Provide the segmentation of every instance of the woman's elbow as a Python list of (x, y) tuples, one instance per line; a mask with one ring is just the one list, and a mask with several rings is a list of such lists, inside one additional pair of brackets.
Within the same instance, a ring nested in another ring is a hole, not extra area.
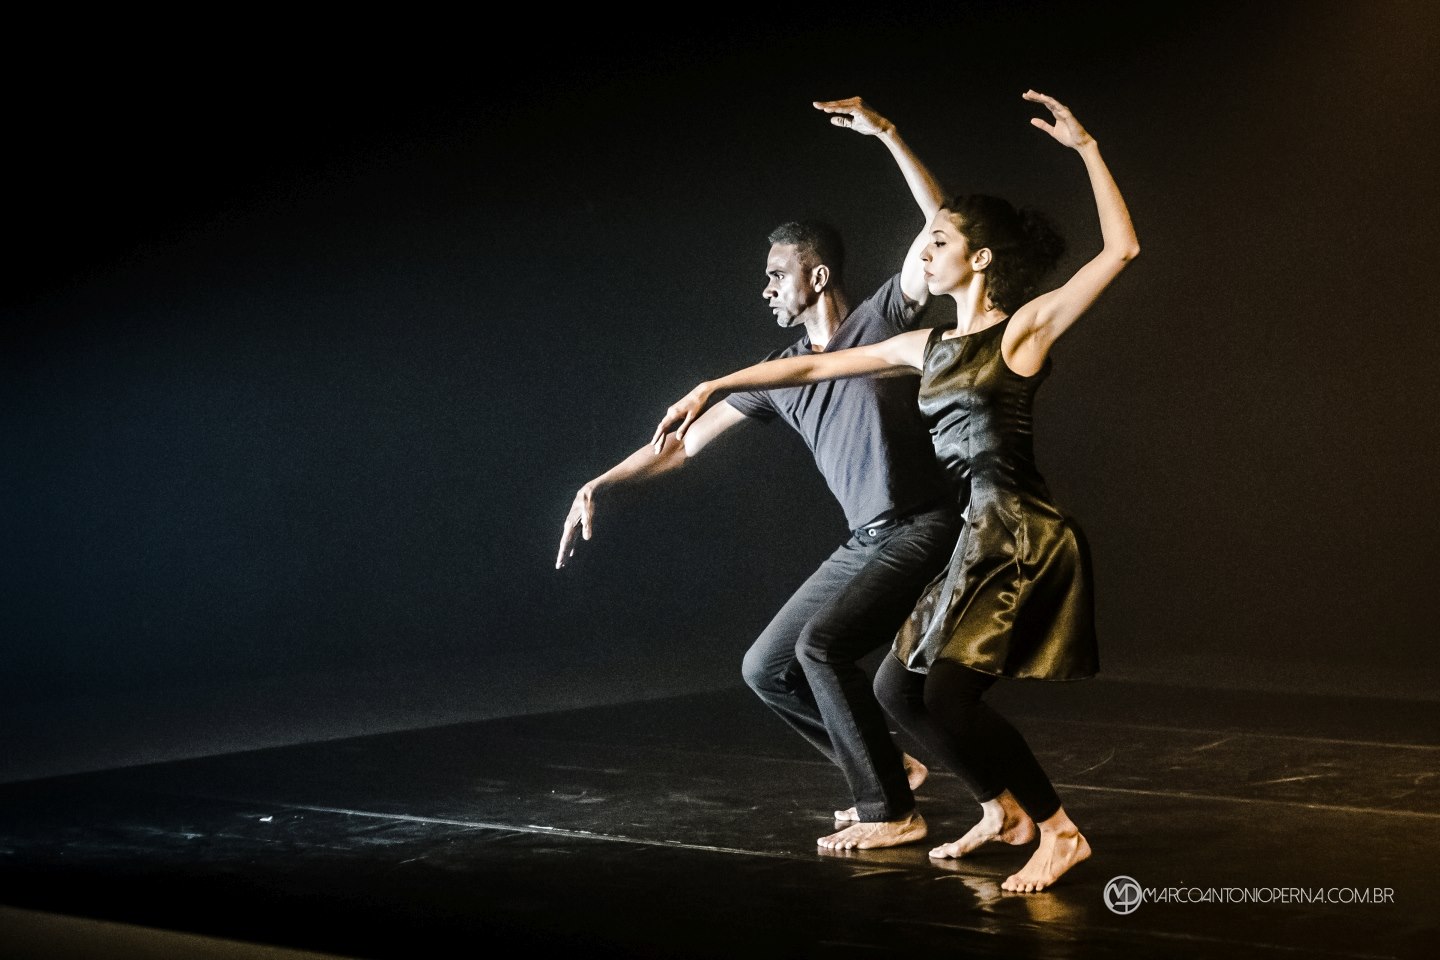
[(1117, 273), (1124, 268), (1139, 255), (1139, 244), (1135, 243), (1120, 243), (1106, 245), (1093, 262), (1097, 264), (1105, 264), (1107, 269)]

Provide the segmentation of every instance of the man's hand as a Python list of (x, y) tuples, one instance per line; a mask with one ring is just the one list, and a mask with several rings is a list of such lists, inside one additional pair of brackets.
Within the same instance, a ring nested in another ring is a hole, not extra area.
[(889, 132), (894, 128), (893, 124), (858, 97), (832, 101), (823, 101), (812, 102), (815, 108), (831, 115), (831, 123), (837, 126), (848, 128), (865, 135), (878, 136)]
[(556, 570), (564, 567), (567, 560), (574, 554), (576, 532), (580, 532), (585, 540), (590, 540), (592, 535), (594, 507), (593, 502), (593, 490), (588, 483), (577, 492), (564, 524), (559, 550), (556, 561)]

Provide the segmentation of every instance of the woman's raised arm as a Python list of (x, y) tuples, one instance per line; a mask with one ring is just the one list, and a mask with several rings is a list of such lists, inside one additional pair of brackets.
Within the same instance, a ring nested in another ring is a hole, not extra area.
[(814, 102), (813, 107), (830, 115), (832, 124), (879, 139), (889, 151), (903, 175), (923, 218), (921, 229), (908, 251), (901, 267), (901, 288), (908, 300), (919, 305), (926, 304), (929, 295), (923, 273), (925, 268), (919, 256), (928, 242), (931, 221), (946, 199), (943, 189), (928, 169), (919, 159), (901, 137), (895, 125), (857, 96), (843, 100)]
[(1099, 151), (1098, 144), (1063, 103), (1032, 90), (1024, 94), (1024, 99), (1044, 105), (1053, 116), (1053, 123), (1034, 117), (1030, 123), (1051, 135), (1056, 141), (1080, 154), (1086, 167), (1098, 209), (1104, 248), (1061, 287), (1033, 299), (1016, 310), (1005, 336), (1006, 362), (1020, 374), (1038, 372), (1053, 344), (1095, 301), (1103, 291), (1139, 253), (1139, 243), (1125, 203)]

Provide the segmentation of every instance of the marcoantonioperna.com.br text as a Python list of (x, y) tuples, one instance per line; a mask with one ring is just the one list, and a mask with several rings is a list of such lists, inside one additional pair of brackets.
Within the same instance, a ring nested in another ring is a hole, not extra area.
[(1352, 887), (1173, 887), (1143, 888), (1143, 900), (1147, 903), (1267, 903), (1292, 904), (1394, 904), (1394, 889), (1387, 887), (1358, 888)]

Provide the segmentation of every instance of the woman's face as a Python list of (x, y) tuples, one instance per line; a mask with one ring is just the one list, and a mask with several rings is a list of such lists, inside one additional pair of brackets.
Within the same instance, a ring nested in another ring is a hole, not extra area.
[(988, 249), (972, 252), (952, 213), (942, 208), (935, 216), (931, 224), (930, 241), (922, 252), (921, 258), (925, 265), (924, 275), (929, 292), (933, 295), (953, 294), (969, 283), (973, 275), (989, 263), (990, 253)]

